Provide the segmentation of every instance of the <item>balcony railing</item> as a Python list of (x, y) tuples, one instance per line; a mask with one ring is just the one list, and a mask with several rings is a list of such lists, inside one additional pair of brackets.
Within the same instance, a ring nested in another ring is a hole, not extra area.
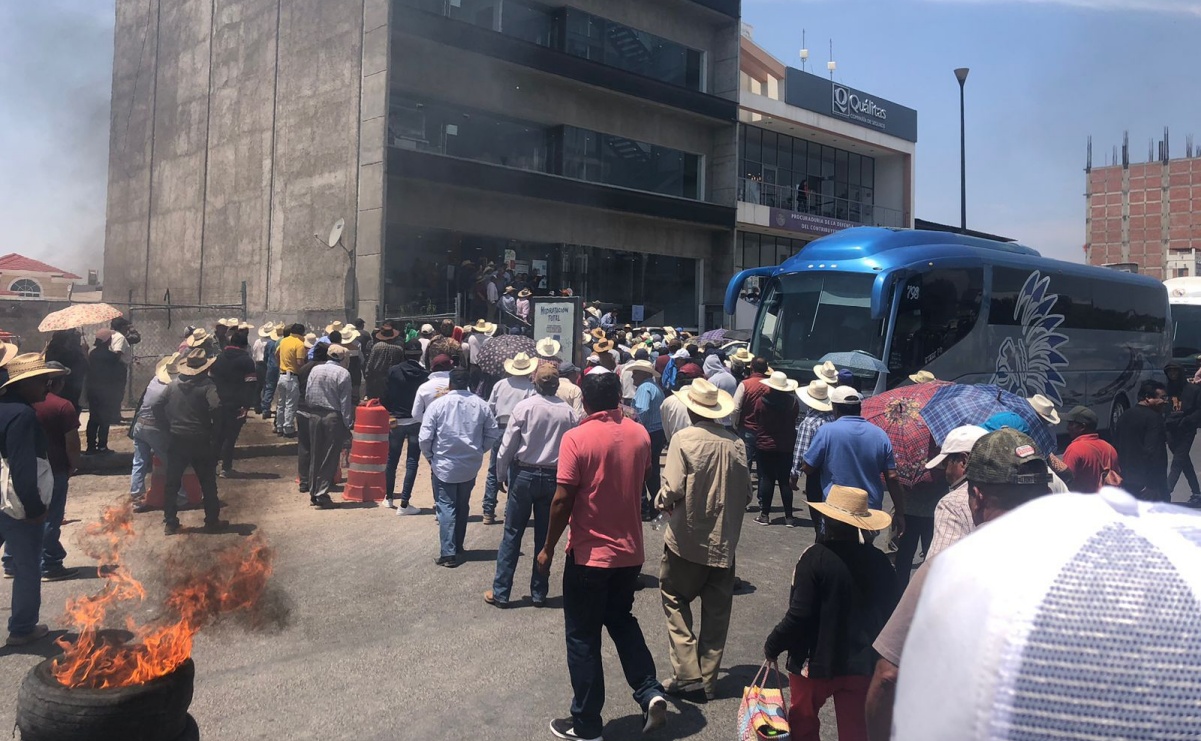
[(808, 192), (792, 187), (766, 183), (751, 178), (741, 178), (739, 185), (739, 201), (792, 211), (798, 213), (837, 219), (859, 225), (901, 228), (906, 227), (902, 211), (865, 202)]

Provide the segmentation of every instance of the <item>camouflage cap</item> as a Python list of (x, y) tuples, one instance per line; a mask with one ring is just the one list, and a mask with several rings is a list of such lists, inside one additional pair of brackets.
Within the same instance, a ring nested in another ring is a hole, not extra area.
[(1007, 426), (979, 438), (972, 449), (965, 476), (973, 484), (1009, 484), (1028, 485), (1047, 484), (1051, 479), (1045, 458), (1038, 453), (1035, 443), (1030, 437)]

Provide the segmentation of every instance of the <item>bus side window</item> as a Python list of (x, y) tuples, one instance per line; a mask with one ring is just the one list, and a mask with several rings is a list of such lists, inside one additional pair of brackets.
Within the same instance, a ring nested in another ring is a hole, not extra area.
[(888, 363), (890, 370), (890, 385), (895, 385), (905, 380), (908, 375), (922, 369), (970, 334), (979, 317), (983, 290), (983, 270), (979, 268), (933, 270), (910, 277), (901, 288), (901, 298), (893, 329), (893, 338)]

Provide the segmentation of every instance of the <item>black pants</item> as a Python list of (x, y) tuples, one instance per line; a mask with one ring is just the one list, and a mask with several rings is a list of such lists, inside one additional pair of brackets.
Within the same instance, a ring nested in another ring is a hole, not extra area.
[(107, 448), (110, 425), (96, 418), (98, 417), (94, 415), (90, 416), (86, 427), (87, 449), (91, 451)]
[(759, 470), (759, 500), (762, 514), (769, 517), (774, 496), (774, 489), (778, 485), (781, 491), (781, 499), (786, 517), (793, 517), (793, 492), (790, 485), (792, 455), (790, 451), (775, 451), (757, 450)]
[(221, 406), (217, 412), (215, 422), (215, 436), (216, 448), (223, 470), (227, 472), (233, 469), (233, 462), (234, 452), (238, 438), (246, 420), (239, 407)]
[(635, 587), (641, 567), (605, 568), (576, 565), (572, 551), (564, 555), (563, 600), (568, 668), (573, 690), (571, 712), (576, 733), (585, 738), (600, 737), (603, 725), (601, 714), (605, 699), (605, 691), (601, 644), (602, 629), (606, 628), (616, 648), (626, 681), (633, 691), (634, 699), (645, 712), (652, 698), (663, 694), (663, 689), (656, 677), (655, 664), (637, 620), (632, 613)]
[(299, 436), (306, 439), (307, 444), (299, 446), (299, 470), (302, 490), (307, 486), (311, 499), (328, 498), (337, 474), (339, 458), (346, 439), (346, 430), (337, 411), (315, 406), (299, 410), (296, 418), (306, 417), (305, 435), (302, 431)]
[(190, 465), (193, 469), (201, 486), (206, 524), (216, 524), (219, 520), (219, 506), (216, 475), (217, 454), (214, 442), (210, 436), (190, 436), (169, 434), (165, 489), (164, 504), (164, 522), (169, 525), (178, 525), (178, 500), (174, 493), (180, 490), (185, 469)]
[(267, 376), (267, 363), (264, 361), (256, 362), (256, 375), (257, 379), (256, 383), (255, 404), (252, 408), (255, 413), (262, 414), (262, 400), (264, 388)]
[(651, 450), (651, 463), (645, 475), (645, 489), (642, 508), (644, 516), (652, 513), (654, 509), (654, 501), (661, 488), (661, 466), (660, 462), (662, 453), (666, 445), (666, 438), (663, 430), (650, 432)]
[(1182, 473), (1189, 485), (1192, 496), (1201, 495), (1201, 486), (1198, 481), (1198, 477), (1191, 459), (1191, 450), (1198, 431), (1194, 429), (1170, 434), (1168, 440), (1169, 448), (1172, 453), (1172, 458), (1169, 470), (1167, 486), (1169, 497), (1176, 486)]
[(897, 551), (895, 557), (895, 568), (901, 591), (905, 589), (909, 582), (913, 563), (919, 541), (924, 551), (930, 547), (934, 529), (934, 518), (905, 515), (905, 532), (897, 542)]

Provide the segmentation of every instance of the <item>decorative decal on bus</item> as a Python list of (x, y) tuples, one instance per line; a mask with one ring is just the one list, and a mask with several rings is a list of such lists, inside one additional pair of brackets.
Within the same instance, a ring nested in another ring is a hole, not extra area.
[(1051, 313), (1059, 298), (1058, 294), (1048, 292), (1050, 276), (1043, 277), (1039, 271), (1034, 271), (1026, 280), (1016, 302), (1013, 318), (1018, 324), (1022, 333), (1020, 338), (1007, 337), (1001, 342), (997, 356), (993, 383), (1004, 389), (1026, 397), (1043, 394), (1058, 405), (1062, 404), (1061, 389), (1066, 383), (1059, 369), (1067, 366), (1069, 361), (1058, 349), (1068, 342), (1068, 337), (1057, 330), (1064, 321), (1063, 314)]

